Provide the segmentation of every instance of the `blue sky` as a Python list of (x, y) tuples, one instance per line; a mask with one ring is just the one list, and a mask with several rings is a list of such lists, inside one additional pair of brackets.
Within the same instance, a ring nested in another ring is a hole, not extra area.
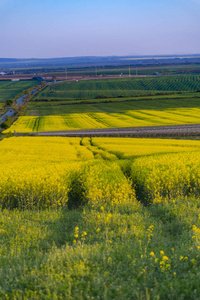
[(0, 0), (0, 57), (27, 58), (38, 58), (82, 56), (135, 55), (187, 54), (200, 53), (200, 0), (77, 0), (73, 1), (63, 0)]

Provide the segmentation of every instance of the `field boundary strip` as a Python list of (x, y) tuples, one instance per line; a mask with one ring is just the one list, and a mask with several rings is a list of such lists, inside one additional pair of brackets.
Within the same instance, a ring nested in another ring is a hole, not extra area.
[[(91, 129), (93, 130), (80, 130), (58, 131), (36, 132), (28, 133), (29, 136), (69, 136), (76, 137), (99, 136), (137, 136), (157, 136), (164, 135), (168, 136), (177, 135), (200, 135), (200, 124), (189, 124), (187, 125), (175, 125), (159, 126), (137, 127), (115, 128)], [(15, 133), (20, 134), (21, 133)]]

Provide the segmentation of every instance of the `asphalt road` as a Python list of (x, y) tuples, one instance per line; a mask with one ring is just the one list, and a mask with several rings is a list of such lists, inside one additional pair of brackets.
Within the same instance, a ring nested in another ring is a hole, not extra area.
[(26, 98), (28, 96), (27, 94), (23, 96), (19, 98), (18, 98), (16, 102), (17, 102), (17, 106), (25, 104), (24, 103), (23, 101), (25, 97)]
[(8, 109), (10, 110), (6, 112), (0, 119), (2, 122), (5, 122), (7, 117), (10, 117), (14, 115), (15, 113), (16, 112), (12, 109)]
[(147, 137), (166, 136), (174, 136), (178, 135), (183, 136), (200, 136), (200, 124), (189, 124), (187, 125), (179, 125), (159, 126), (139, 127), (117, 128), (96, 129), (88, 130), (77, 130), (61, 131), (41, 132), (29, 133), (29, 136), (66, 136), (70, 137), (103, 136), (107, 136), (114, 137), (119, 136), (144, 137), (149, 136)]

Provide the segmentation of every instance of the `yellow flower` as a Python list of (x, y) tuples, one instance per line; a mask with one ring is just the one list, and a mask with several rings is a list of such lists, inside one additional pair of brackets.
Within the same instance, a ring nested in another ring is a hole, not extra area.
[(75, 232), (78, 232), (79, 231), (79, 227), (77, 225), (75, 228)]
[(167, 261), (169, 258), (165, 255), (164, 257), (163, 255), (163, 259), (162, 257), (163, 261)]
[(150, 256), (153, 256), (151, 257), (155, 256), (154, 252), (152, 250), (150, 253)]
[(196, 264), (196, 260), (194, 259), (193, 259), (190, 261), (194, 264)]
[(160, 253), (162, 255), (164, 255), (165, 254), (163, 250), (161, 250)]

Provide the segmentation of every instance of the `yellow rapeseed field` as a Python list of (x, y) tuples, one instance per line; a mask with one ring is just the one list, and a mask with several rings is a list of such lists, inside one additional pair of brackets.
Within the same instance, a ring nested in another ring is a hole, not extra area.
[[(70, 174), (72, 170), (79, 168), (80, 163), (79, 152), (78, 154), (79, 141), (74, 138), (74, 145), (77, 140), (77, 150), (75, 146), (70, 144), (70, 140), (63, 138), (41, 138), (37, 137), (33, 138), (25, 137), (12, 138), (1, 140), (0, 175), (0, 202), (3, 207), (22, 207), (26, 206), (30, 207), (35, 206), (41, 207), (53, 205), (64, 205), (67, 201), (67, 197), (70, 181)], [(88, 158), (91, 158), (89, 150)], [(86, 159), (86, 155), (84, 155), (84, 159)]]
[(114, 162), (110, 163), (104, 163), (94, 162), (96, 163), (89, 164), (85, 167), (83, 178), (83, 182), (85, 182), (86, 191), (85, 191), (89, 204), (93, 207), (99, 207), (102, 211), (108, 204), (112, 206), (124, 203), (127, 203), (136, 199), (134, 189), (132, 189), (131, 182), (126, 179), (121, 170), (118, 164)]
[(180, 108), (178, 109), (169, 109), (161, 111), (153, 110), (136, 110), (124, 111), (120, 113), (104, 113), (100, 112), (90, 113), (75, 113), (58, 115), (36, 116), (25, 116), (19, 117), (17, 121), (8, 129), (3, 132), (15, 132), (13, 131), (24, 133), (30, 132), (45, 131), (58, 131), (82, 129), (107, 128), (124, 127), (152, 126), (161, 125), (193, 124), (199, 123), (200, 108)]
[(188, 196), (193, 195), (200, 196), (200, 151), (196, 151), (194, 152), (186, 152), (170, 154), (166, 154), (157, 156), (142, 157), (137, 159), (132, 163), (131, 170), (131, 177), (134, 183), (135, 183), (137, 195), (139, 199), (147, 203), (155, 200), (157, 201), (161, 201), (166, 198), (167, 199), (172, 199), (178, 196)]
[(128, 158), (153, 154), (160, 153), (169, 153), (176, 152), (191, 151), (195, 151), (200, 150), (200, 141), (166, 139), (129, 138), (101, 138), (103, 137), (97, 138), (93, 138), (93, 144), (102, 149), (111, 153), (116, 154), (122, 158)]
[(0, 172), (0, 208), (12, 208), (16, 207), (25, 208), (62, 207), (68, 205), (87, 203), (93, 207), (98, 207), (104, 209), (107, 204), (114, 205), (121, 203), (127, 203), (136, 199), (146, 202), (168, 198), (173, 198), (180, 194), (185, 196), (193, 194), (199, 195), (200, 191), (200, 141), (194, 141), (151, 139), (109, 138), (88, 138), (44, 137), (12, 137), (1, 141)]

